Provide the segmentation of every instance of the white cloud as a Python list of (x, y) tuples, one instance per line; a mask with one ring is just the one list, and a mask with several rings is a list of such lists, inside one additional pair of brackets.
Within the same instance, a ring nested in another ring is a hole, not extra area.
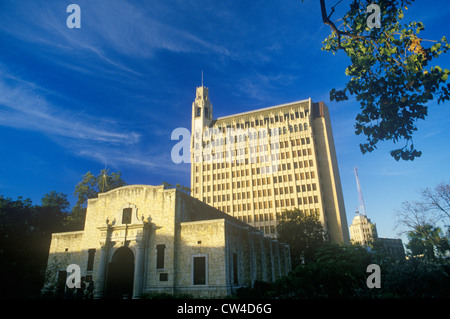
[[(122, 132), (117, 128), (109, 128), (101, 122), (101, 119), (95, 119), (94, 117), (85, 115), (81, 116), (75, 113), (67, 111), (53, 105), (31, 88), (22, 84), (10, 85), (4, 81), (0, 81), (0, 125), (16, 128), (35, 131), (51, 135), (79, 139), (104, 142), (127, 144), (135, 143), (139, 141), (139, 134), (132, 132)], [(112, 126), (108, 122), (107, 126)]]
[[(103, 119), (86, 113), (69, 111), (51, 102), (52, 93), (33, 83), (27, 82), (3, 73), (0, 82), (0, 125), (26, 131), (30, 131), (45, 135), (68, 152), (78, 156), (92, 160), (102, 164), (106, 163), (115, 167), (130, 166), (138, 167), (148, 170), (164, 170), (173, 172), (177, 174), (190, 171), (190, 165), (175, 165), (170, 158), (170, 145), (142, 145), (140, 133), (132, 131), (124, 131), (119, 121), (107, 118)], [(169, 135), (167, 135), (167, 143), (172, 142)]]
[[(26, 5), (12, 5), (9, 12), (0, 13), (0, 31), (8, 33), (26, 42), (34, 43), (48, 48), (64, 55), (60, 63), (67, 62), (67, 56), (71, 56), (75, 60), (81, 56), (84, 63), (88, 63), (87, 58), (92, 59), (90, 64), (98, 61), (128, 72), (140, 74), (125, 64), (119, 56), (127, 56), (135, 58), (152, 58), (157, 50), (165, 50), (181, 53), (212, 53), (227, 56), (231, 54), (224, 46), (210, 42), (187, 30), (178, 28), (168, 24), (170, 17), (166, 17), (167, 22), (159, 18), (158, 12), (147, 11), (144, 4), (137, 5), (124, 1), (110, 1), (80, 2), (82, 23), (80, 29), (70, 29), (66, 26), (64, 4), (50, 1), (36, 3), (28, 1)], [(70, 62), (65, 64), (70, 67)]]

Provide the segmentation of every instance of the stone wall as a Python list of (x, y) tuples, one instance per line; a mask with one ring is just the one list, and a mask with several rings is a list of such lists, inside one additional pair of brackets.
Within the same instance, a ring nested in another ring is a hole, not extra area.
[[(214, 220), (186, 222), (181, 223), (181, 234), (179, 243), (176, 267), (177, 271), (177, 277), (176, 288), (178, 292), (188, 293), (200, 297), (211, 297), (224, 296), (229, 294), (226, 275), (225, 252), (225, 219), (216, 219)], [(193, 279), (192, 258), (196, 256), (205, 256), (207, 261), (206, 285), (193, 285)]]

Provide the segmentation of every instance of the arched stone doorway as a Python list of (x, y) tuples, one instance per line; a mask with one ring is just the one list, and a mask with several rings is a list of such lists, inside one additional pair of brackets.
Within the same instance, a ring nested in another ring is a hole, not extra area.
[(133, 291), (134, 269), (134, 255), (131, 249), (127, 247), (121, 247), (116, 250), (112, 257), (111, 261), (108, 266), (108, 270), (106, 286), (106, 298), (119, 299), (132, 298)]

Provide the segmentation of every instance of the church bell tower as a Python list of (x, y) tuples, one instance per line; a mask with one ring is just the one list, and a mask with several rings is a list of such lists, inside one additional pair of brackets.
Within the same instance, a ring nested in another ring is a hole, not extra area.
[[(210, 125), (212, 121), (212, 105), (209, 99), (209, 92), (207, 87), (203, 86), (203, 82), (201, 86), (196, 88), (196, 96), (194, 101), (192, 104), (192, 120), (191, 143), (191, 170), (197, 169), (202, 169), (202, 165), (197, 165), (203, 162), (203, 152), (204, 132)], [(191, 189), (194, 184), (193, 175), (195, 174), (191, 174)], [(191, 191), (191, 196), (199, 195)]]
[(193, 133), (195, 130), (193, 129), (200, 129), (202, 132), (204, 126), (208, 126), (212, 121), (212, 105), (209, 98), (208, 88), (203, 86), (197, 87), (196, 92), (196, 96), (194, 101), (192, 105), (192, 113)]

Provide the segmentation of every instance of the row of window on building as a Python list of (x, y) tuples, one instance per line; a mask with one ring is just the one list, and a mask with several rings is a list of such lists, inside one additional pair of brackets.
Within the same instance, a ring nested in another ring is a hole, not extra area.
[[(213, 195), (212, 198), (213, 203), (230, 201), (231, 196), (234, 201), (239, 200), (263, 198), (272, 196), (272, 189), (263, 189), (261, 190), (253, 190), (253, 197), (250, 196), (251, 191), (234, 193), (230, 196), (229, 194)], [(313, 184), (296, 185), (296, 193), (293, 186), (289, 186), (277, 188), (274, 188), (274, 195), (293, 194), (298, 194), (317, 190), (316, 183), (311, 183)], [(212, 196), (205, 196), (204, 199), (208, 204)], [(314, 203), (317, 203), (317, 200), (314, 200)]]
[(296, 111), (289, 113), (280, 114), (253, 120), (235, 123), (236, 124), (229, 124), (223, 123), (224, 126), (218, 126), (217, 128), (221, 131), (225, 131), (225, 128), (228, 129), (245, 128), (261, 126), (269, 124), (272, 124), (280, 122), (289, 122), (289, 120), (293, 120), (306, 118), (309, 114), (309, 110), (304, 110), (304, 112), (300, 111)]
[[(226, 147), (220, 147), (221, 144), (214, 140), (211, 147), (208, 142), (203, 141), (203, 151), (200, 150), (199, 143), (195, 144), (194, 156), (196, 159), (195, 163), (199, 163), (201, 156), (204, 161), (213, 162), (213, 169), (215, 169), (220, 167), (220, 164), (225, 164), (221, 168), (228, 168), (230, 163), (233, 164), (242, 164), (245, 156), (250, 154), (250, 159), (252, 163), (259, 162), (268, 162), (270, 157), (273, 161), (278, 159), (281, 155), (279, 149), (288, 148), (291, 143), (292, 155), (293, 157), (311, 155), (312, 153), (310, 149), (307, 151), (298, 150), (301, 146), (310, 144), (310, 137), (305, 138), (299, 138), (288, 141), (278, 141), (271, 143), (265, 142), (259, 145), (256, 143), (247, 145), (244, 143), (235, 144), (234, 148), (230, 149)], [(289, 158), (288, 152), (286, 152), (286, 158)], [(269, 154), (269, 145), (271, 145), (271, 150)], [(214, 154), (214, 158), (210, 156)]]
[[(237, 131), (234, 126), (226, 126), (230, 130), (228, 135), (225, 135), (221, 127), (215, 127), (207, 129), (203, 132), (203, 139), (202, 144), (203, 148), (207, 147), (227, 145), (227, 143), (236, 145), (238, 146), (246, 143), (243, 142), (251, 142), (252, 145), (261, 144), (262, 140), (266, 144), (270, 144), (274, 146), (278, 145), (279, 143), (278, 139), (270, 141), (266, 140), (270, 136), (277, 136), (298, 132), (307, 131), (309, 126), (307, 122), (306, 123), (278, 127), (274, 127), (267, 129), (266, 128), (257, 130), (240, 130), (244, 127), (237, 126)], [(194, 135), (198, 142), (200, 138), (201, 131), (196, 131)], [(195, 149), (199, 149), (201, 144), (197, 142), (195, 145)]]
[[(262, 231), (266, 234), (276, 234), (276, 221), (273, 213), (266, 213), (264, 214), (260, 214), (246, 215), (234, 216), (238, 219), (246, 223), (251, 224), (255, 227)], [(319, 216), (320, 211), (319, 208), (314, 208), (310, 209), (300, 210), (300, 212), (312, 215)], [(276, 212), (276, 218), (278, 221), (281, 217), (282, 212)], [(270, 223), (267, 225), (258, 225), (255, 223)]]
[[(312, 183), (310, 184), (296, 185), (296, 189), (297, 193), (316, 191), (317, 189), (316, 183)], [(294, 186), (284, 186), (286, 187), (274, 188), (274, 195), (293, 194), (294, 192)], [(253, 190), (253, 198), (272, 196), (272, 191), (271, 187), (266, 189)], [(233, 200), (247, 199), (251, 199), (251, 191), (245, 191), (243, 192), (235, 192), (231, 195)], [(227, 201), (231, 200), (230, 199), (230, 194), (224, 194), (218, 195), (216, 200), (216, 196), (213, 196), (213, 202)], [(206, 193), (211, 191), (211, 186), (210, 185), (206, 186), (203, 186), (203, 192)], [(216, 191), (216, 185), (213, 185), (213, 190)]]
[[(203, 192), (211, 192), (211, 186), (213, 191), (221, 191), (230, 190), (230, 188), (235, 191), (238, 189), (242, 188), (269, 185), (273, 182), (273, 184), (290, 182), (297, 181), (311, 180), (315, 179), (316, 175), (314, 171), (305, 172), (283, 175), (276, 176), (264, 178), (260, 178), (249, 180), (238, 181), (222, 183), (221, 184), (205, 185), (203, 187)], [(210, 175), (203, 176), (203, 181), (206, 182), (210, 181)], [(197, 194), (199, 193), (199, 187), (194, 187), (194, 193)], [(195, 178), (195, 183), (199, 183), (199, 178), (197, 175)]]
[[(271, 209), (274, 205), (276, 209), (277, 208), (288, 208), (300, 206), (318, 204), (319, 202), (319, 198), (317, 195), (307, 196), (292, 198), (279, 199), (275, 200), (261, 201), (249, 203), (241, 203), (232, 205), (227, 203), (224, 205), (217, 204), (221, 202), (213, 202), (212, 204), (220, 210), (227, 213), (231, 213), (231, 209), (233, 209), (233, 212), (242, 212), (254, 210), (254, 211), (258, 210)], [(208, 197), (204, 198), (204, 202), (209, 203), (206, 199), (210, 199), (209, 195)]]

